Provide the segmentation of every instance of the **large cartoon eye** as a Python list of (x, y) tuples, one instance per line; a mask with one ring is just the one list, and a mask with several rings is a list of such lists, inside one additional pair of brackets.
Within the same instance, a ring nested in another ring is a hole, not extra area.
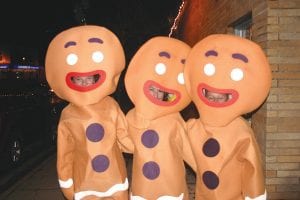
[(72, 66), (76, 64), (78, 60), (78, 56), (76, 54), (72, 53), (68, 55), (66, 59), (67, 64), (68, 64)]
[(215, 69), (216, 71), (215, 66), (215, 65), (211, 63), (206, 63), (208, 64), (205, 64), (204, 68), (204, 72), (207, 76), (211, 76), (215, 74)]
[(185, 84), (184, 75), (182, 72), (178, 74), (177, 79), (178, 83), (182, 85), (184, 85)]
[(166, 70), (166, 65), (162, 63), (158, 63), (158, 65), (157, 63), (155, 67), (155, 71), (158, 75), (162, 75), (165, 74)]
[(93, 51), (92, 58), (95, 63), (99, 63), (103, 61), (104, 57), (103, 53), (100, 51), (95, 51), (94, 53)]
[(239, 68), (234, 68), (231, 72), (230, 76), (233, 81), (239, 81), (243, 79), (244, 75), (243, 70)]

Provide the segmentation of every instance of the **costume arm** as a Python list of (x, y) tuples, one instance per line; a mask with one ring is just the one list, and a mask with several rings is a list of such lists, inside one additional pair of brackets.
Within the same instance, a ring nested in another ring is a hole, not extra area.
[(189, 136), (193, 134), (193, 127), (194, 127), (196, 123), (196, 119), (192, 118), (185, 122), (185, 130), (183, 139), (184, 138), (188, 138), (183, 140), (185, 140), (185, 146), (189, 146), (185, 148), (186, 150), (185, 154), (188, 155), (185, 161), (189, 164), (189, 165), (194, 171), (195, 172), (197, 171), (197, 167), (196, 160), (194, 156), (190, 138), (192, 138)]
[(126, 119), (124, 114), (119, 107), (118, 111), (117, 124), (117, 132), (118, 144), (121, 150), (126, 153), (133, 153), (134, 149), (134, 146), (132, 141), (128, 133), (128, 127)]
[(74, 196), (73, 172), (74, 148), (74, 141), (71, 133), (69, 129), (66, 125), (66, 124), (60, 121), (59, 124), (58, 128), (57, 149), (57, 170), (59, 182), (60, 187), (65, 196), (68, 200), (72, 200)]
[(266, 198), (266, 192), (264, 182), (264, 178), (261, 159), (261, 155), (259, 149), (259, 148), (254, 137), (251, 132), (252, 137), (243, 142), (243, 146), (241, 149), (239, 157), (241, 160), (243, 164), (242, 177), (242, 191), (246, 200), (265, 200)]
[(187, 133), (187, 125), (184, 121), (183, 128), (180, 129), (180, 134), (182, 139), (183, 147), (183, 157), (185, 162), (196, 172), (197, 166), (196, 168), (196, 163), (191, 147), (189, 139)]

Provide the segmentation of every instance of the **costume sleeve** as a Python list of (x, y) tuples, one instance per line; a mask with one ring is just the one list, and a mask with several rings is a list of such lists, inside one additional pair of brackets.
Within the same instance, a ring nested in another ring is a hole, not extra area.
[(132, 141), (128, 133), (128, 127), (126, 119), (124, 114), (120, 108), (118, 110), (117, 127), (117, 132), (118, 144), (121, 150), (126, 153), (133, 153), (134, 149), (134, 146)]
[(57, 170), (59, 182), (60, 187), (63, 193), (68, 200), (72, 200), (74, 196), (73, 172), (74, 150), (74, 140), (71, 132), (67, 126), (66, 123), (64, 123), (60, 121), (58, 127), (57, 149)]
[(246, 199), (256, 199), (258, 196), (260, 200), (266, 199), (265, 187), (264, 182), (264, 178), (261, 158), (258, 146), (255, 139), (253, 135), (252, 134), (252, 138), (249, 138), (245, 141), (243, 141), (243, 146), (238, 157), (242, 162), (243, 163), (242, 178), (242, 191), (245, 198)]
[(180, 129), (180, 134), (182, 139), (183, 147), (183, 158), (186, 163), (196, 172), (197, 166), (196, 168), (196, 163), (192, 150), (189, 139), (187, 133), (187, 125), (184, 121), (183, 124), (183, 128)]

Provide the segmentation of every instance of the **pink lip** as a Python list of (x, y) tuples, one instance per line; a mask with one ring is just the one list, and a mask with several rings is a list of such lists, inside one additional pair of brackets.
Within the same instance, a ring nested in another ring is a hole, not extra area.
[[(201, 100), (207, 105), (213, 107), (224, 107), (229, 106), (236, 102), (239, 96), (238, 92), (236, 90), (232, 89), (220, 89), (214, 88), (204, 83), (200, 83), (198, 86), (198, 95)], [(207, 91), (214, 92), (212, 93), (217, 93), (229, 96), (231, 97), (225, 102), (218, 102), (210, 101), (206, 98), (205, 94)]]
[[(77, 91), (84, 92), (90, 91), (96, 88), (102, 84), (105, 81), (106, 75), (105, 71), (101, 70), (96, 70), (94, 71), (81, 73), (79, 72), (71, 72), (67, 74), (66, 79), (66, 84), (72, 89)], [(85, 76), (97, 76), (100, 78), (92, 85), (86, 86), (82, 86), (74, 84), (72, 81), (72, 77), (80, 77), (80, 76), (84, 77)]]
[[(157, 105), (164, 106), (171, 106), (176, 104), (180, 100), (181, 96), (179, 92), (175, 90), (169, 89), (151, 80), (148, 80), (144, 85), (143, 89), (144, 93), (149, 100), (153, 103)], [(164, 101), (160, 99), (157, 98), (150, 93), (151, 88), (152, 88), (154, 87), (160, 91), (165, 93), (168, 94), (172, 94), (174, 98), (172, 101)]]

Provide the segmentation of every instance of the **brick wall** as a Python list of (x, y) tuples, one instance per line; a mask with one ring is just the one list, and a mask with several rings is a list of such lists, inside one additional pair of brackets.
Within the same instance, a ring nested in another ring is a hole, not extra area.
[(266, 181), (268, 188), (270, 199), (300, 199), (300, 0), (272, 0), (268, 1), (267, 24), (267, 39), (266, 50), (273, 72), (273, 82), (267, 104), (266, 145), (266, 168), (267, 176)]
[[(268, 13), (267, 4), (267, 0), (253, 0), (252, 11), (252, 18), (253, 22), (252, 29), (252, 40), (259, 44), (264, 50), (266, 53), (267, 49), (268, 36), (267, 29), (267, 11)], [(266, 138), (266, 134), (267, 114), (267, 107), (268, 101), (267, 101), (261, 106), (262, 107), (256, 111), (252, 116), (252, 126), (261, 150), (264, 163), (264, 169), (266, 169), (266, 153), (267, 149), (266, 144), (267, 143)], [(269, 193), (268, 186), (267, 187), (268, 196), (270, 195)], [(267, 172), (266, 174), (265, 172), (266, 177), (268, 176)]]
[[(183, 17), (179, 36), (192, 45), (202, 38), (210, 34), (217, 33), (229, 33), (233, 30), (229, 26), (241, 17), (248, 13), (252, 13), (253, 24), (252, 29), (252, 39), (262, 47), (268, 56), (271, 66), (273, 75), (272, 86), (268, 99), (252, 117), (252, 126), (261, 149), (264, 162), (268, 195), (268, 199), (300, 199), (300, 0), (216, 0), (212, 1), (194, 0), (188, 0), (188, 4), (186, 9), (189, 13), (193, 13), (193, 18), (198, 17), (194, 14), (198, 13), (199, 22), (195, 23), (188, 14)], [(200, 6), (198, 1), (203, 2), (203, 7)]]

